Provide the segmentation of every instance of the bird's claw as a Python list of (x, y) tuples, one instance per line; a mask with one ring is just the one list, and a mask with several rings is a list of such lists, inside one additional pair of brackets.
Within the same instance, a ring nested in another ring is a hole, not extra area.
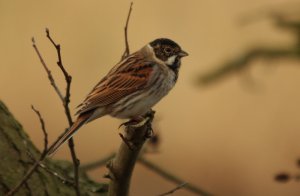
[(143, 126), (151, 119), (148, 117), (144, 117), (146, 118), (141, 118), (141, 120), (139, 121), (135, 119), (132, 119), (128, 121), (121, 124), (120, 124), (119, 128), (121, 128), (123, 126), (127, 127), (138, 128)]
[(154, 135), (154, 131), (151, 125), (152, 124), (148, 124), (147, 131), (146, 130), (145, 138), (152, 138)]

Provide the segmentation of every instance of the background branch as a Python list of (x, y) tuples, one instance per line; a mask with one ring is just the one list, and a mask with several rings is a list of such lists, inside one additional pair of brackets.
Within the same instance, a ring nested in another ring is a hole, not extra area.
[[(169, 181), (170, 181), (178, 185), (179, 185), (186, 182), (185, 181), (174, 175), (168, 172), (157, 165), (149, 161), (142, 156), (140, 157), (139, 158), (139, 163), (140, 163), (145, 166), (149, 169), (160, 175), (162, 177)], [(198, 195), (206, 196), (210, 196), (213, 195), (201, 189), (196, 186), (189, 183), (182, 187)]]
[(38, 56), (38, 57), (46, 72), (51, 85), (52, 85), (55, 91), (59, 97), (62, 101), (64, 100), (63, 96), (61, 92), (56, 84), (56, 83), (51, 73), (51, 72), (48, 67), (40, 53), (35, 43), (35, 39), (33, 37), (32, 40), (32, 45), (34, 49)]
[(242, 55), (233, 60), (224, 63), (219, 66), (215, 69), (199, 76), (198, 83), (202, 85), (207, 85), (220, 80), (221, 79), (230, 76), (235, 73), (238, 73), (250, 67), (251, 63), (255, 60), (260, 58), (262, 59), (271, 60), (280, 58), (291, 59), (300, 59), (300, 21), (291, 19), (283, 14), (277, 13), (274, 11), (266, 12), (262, 15), (258, 15), (259, 17), (254, 16), (245, 18), (242, 22), (243, 25), (248, 24), (261, 19), (266, 16), (273, 20), (276, 27), (285, 30), (291, 31), (293, 36), (295, 37), (295, 44), (288, 48), (276, 47), (278, 48), (261, 46), (249, 50)]
[(172, 194), (178, 190), (182, 189), (185, 185), (186, 186), (187, 183), (185, 182), (179, 185), (173, 189), (165, 193), (158, 195), (159, 196), (164, 196)]
[[(184, 180), (178, 177), (174, 174), (165, 170), (158, 165), (150, 161), (145, 158), (145, 153), (146, 152), (142, 151), (137, 160), (137, 163), (139, 163), (146, 167), (150, 170), (162, 177), (166, 180), (176, 184), (178, 186), (179, 186), (185, 182)], [(96, 161), (82, 165), (80, 169), (85, 172), (104, 166), (115, 157), (115, 153), (112, 153)], [(205, 191), (201, 188), (197, 186), (190, 183), (186, 183), (182, 188), (192, 192), (198, 195), (208, 196), (212, 195), (212, 194)]]
[(251, 50), (242, 55), (234, 60), (227, 62), (213, 70), (201, 75), (200, 76), (198, 80), (198, 84), (205, 85), (210, 84), (226, 77), (230, 76), (235, 73), (238, 73), (245, 70), (250, 67), (251, 63), (255, 60), (259, 58), (270, 60), (281, 58), (299, 58), (300, 56), (299, 50), (295, 48), (288, 49), (274, 48), (267, 48), (259, 47)]

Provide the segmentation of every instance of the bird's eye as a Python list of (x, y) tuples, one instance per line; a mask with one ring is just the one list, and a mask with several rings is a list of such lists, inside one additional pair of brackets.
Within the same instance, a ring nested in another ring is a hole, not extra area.
[(167, 47), (163, 50), (167, 53), (171, 53), (172, 49), (168, 47)]

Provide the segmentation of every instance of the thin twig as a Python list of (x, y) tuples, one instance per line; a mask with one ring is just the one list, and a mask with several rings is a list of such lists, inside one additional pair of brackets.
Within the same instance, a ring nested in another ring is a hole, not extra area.
[(58, 59), (57, 63), (60, 68), (62, 71), (67, 81), (72, 79), (71, 78), (71, 77), (66, 70), (63, 65), (62, 59), (61, 56), (61, 49), (60, 44), (56, 44), (55, 42), (50, 35), (50, 32), (48, 28), (46, 28), (46, 35), (47, 37), (56, 49), (57, 53)]
[[(66, 88), (66, 92), (63, 100), (63, 104), (68, 122), (70, 127), (72, 126), (73, 122), (71, 115), (70, 108), (69, 110), (70, 97), (70, 93), (72, 78), (66, 70), (63, 64), (61, 54), (61, 49), (60, 44), (56, 44), (56, 43), (50, 35), (50, 32), (48, 28), (46, 28), (46, 35), (55, 48), (57, 52), (58, 59), (57, 64), (60, 68), (65, 78), (67, 86)], [(75, 186), (74, 186), (76, 193), (77, 196), (80, 196), (79, 181), (79, 168), (80, 162), (76, 155), (76, 154), (74, 146), (74, 142), (73, 138), (72, 138), (68, 140), (68, 144), (70, 151), (74, 168), (74, 174)]]
[(39, 111), (35, 109), (33, 105), (31, 107), (34, 112), (36, 113), (39, 118), (41, 126), (42, 131), (44, 135), (44, 149), (42, 154), (45, 153), (47, 153), (48, 149), (48, 135), (46, 130), (44, 121)]
[(63, 101), (64, 99), (62, 94), (55, 82), (55, 81), (51, 73), (51, 72), (48, 67), (40, 53), (37, 46), (35, 42), (35, 40), (36, 39), (32, 38), (32, 45), (39, 58), (39, 59), (45, 70), (48, 76), (48, 78), (51, 84), (61, 100)]
[[(67, 178), (62, 176), (56, 172), (54, 171), (53, 171), (44, 164), (41, 162), (39, 162), (39, 167), (40, 167), (46, 171), (48, 173), (54, 176), (60, 180), (61, 181), (63, 182), (61, 183), (67, 184), (73, 186), (74, 186), (74, 182), (72, 180), (68, 179)], [(30, 152), (31, 151), (27, 151), (28, 156), (34, 161), (37, 162), (37, 161), (34, 157)]]
[(27, 172), (20, 182), (11, 190), (5, 195), (7, 196), (11, 196), (15, 194), (27, 181), (37, 169), (39, 166), (41, 161), (46, 157), (48, 149), (48, 135), (45, 126), (44, 121), (39, 111), (37, 110), (32, 106), (31, 106), (33, 111), (37, 114), (38, 118), (39, 118), (42, 129), (42, 131), (44, 135), (44, 148), (40, 156), (39, 160), (37, 160), (34, 164)]
[(163, 196), (170, 195), (177, 191), (177, 190), (181, 189), (188, 184), (186, 183), (188, 182), (185, 182), (179, 185), (173, 189), (165, 193), (158, 195), (159, 196)]
[(126, 23), (124, 28), (125, 44), (125, 50), (121, 58), (121, 60), (125, 59), (128, 55), (129, 57), (130, 52), (128, 38), (128, 27), (131, 14), (132, 10), (133, 2), (131, 2), (129, 10), (127, 17)]
[(79, 172), (80, 160), (77, 158), (74, 146), (74, 142), (73, 138), (70, 138), (68, 142), (68, 144), (71, 154), (72, 160), (74, 167), (74, 175), (75, 187), (76, 195), (79, 196), (80, 196), (79, 178)]
[(69, 124), (69, 126), (72, 126), (73, 123), (70, 110), (69, 108), (70, 98), (70, 92), (72, 79), (71, 75), (69, 75), (64, 66), (62, 61), (61, 52), (61, 48), (60, 44), (56, 44), (55, 42), (50, 35), (50, 32), (48, 28), (46, 28), (46, 35), (55, 48), (57, 52), (58, 59), (57, 64), (63, 73), (64, 76), (67, 84), (66, 91), (63, 101), (63, 103), (65, 111)]
[[(140, 156), (138, 160), (139, 162), (159, 175), (167, 180), (177, 184), (181, 184), (185, 181), (178, 177), (166, 171), (157, 165), (149, 161), (142, 156)], [(199, 195), (205, 196), (209, 196), (213, 194), (211, 194), (199, 188), (194, 185), (190, 184), (186, 184), (183, 188), (184, 188)]]

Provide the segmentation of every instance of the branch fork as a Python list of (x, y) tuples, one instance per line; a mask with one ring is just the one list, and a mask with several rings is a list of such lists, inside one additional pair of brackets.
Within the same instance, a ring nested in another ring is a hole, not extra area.
[[(109, 170), (109, 175), (111, 179), (109, 186), (109, 196), (120, 196), (118, 195), (127, 196), (129, 193), (129, 188), (131, 176), (136, 162), (138, 158), (143, 145), (146, 141), (149, 130), (154, 117), (154, 111), (151, 111), (147, 116), (149, 119), (142, 126), (138, 127), (127, 126), (124, 135), (121, 136), (123, 140), (116, 155), (114, 159), (110, 161), (107, 167)], [(130, 148), (131, 144), (135, 147)]]

